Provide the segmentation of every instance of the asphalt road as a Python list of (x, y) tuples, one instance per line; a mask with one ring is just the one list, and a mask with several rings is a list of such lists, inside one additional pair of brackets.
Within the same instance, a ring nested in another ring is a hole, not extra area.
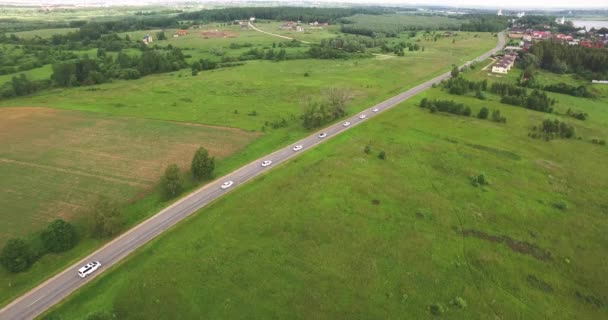
[[(250, 163), (208, 184), (168, 207), (133, 228), (80, 261), (15, 300), (0, 311), (0, 319), (31, 319), (42, 313), (94, 278), (141, 246), (171, 227), (184, 218), (247, 181), (290, 159), (339, 133), (370, 119), (382, 112), (397, 105), (407, 99), (443, 80), (451, 76), (448, 72), (404, 92), (315, 133), (301, 140), (264, 157)], [(78, 268), (91, 261), (100, 261), (102, 265), (96, 272), (84, 279), (80, 278), (77, 274)], [(504, 46), (504, 37), (500, 33), (497, 47), (476, 59), (480, 61), (485, 59)], [(221, 189), (219, 185), (228, 180), (234, 181), (233, 185), (227, 189)], [(272, 160), (272, 165), (265, 167), (261, 166), (262, 160)], [(296, 145), (301, 145), (303, 149), (296, 152), (291, 149)], [(328, 137), (322, 138), (317, 137), (320, 132), (326, 132)], [(365, 114), (367, 118), (359, 119), (360, 114)], [(342, 125), (346, 121), (351, 122), (349, 126)], [(374, 107), (380, 110), (373, 113)]]

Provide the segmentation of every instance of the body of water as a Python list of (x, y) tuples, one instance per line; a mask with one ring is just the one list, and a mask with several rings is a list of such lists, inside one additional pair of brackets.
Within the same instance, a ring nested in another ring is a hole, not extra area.
[(572, 20), (573, 23), (575, 27), (584, 27), (588, 30), (592, 28), (599, 29), (603, 27), (608, 28), (608, 20), (603, 21), (599, 20)]

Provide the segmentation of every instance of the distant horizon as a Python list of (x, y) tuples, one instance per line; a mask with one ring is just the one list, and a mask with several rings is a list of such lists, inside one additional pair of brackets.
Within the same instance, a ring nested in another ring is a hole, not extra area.
[(253, 3), (275, 5), (295, 6), (302, 5), (309, 6), (322, 5), (326, 6), (337, 5), (351, 5), (355, 6), (366, 5), (414, 7), (424, 7), (439, 6), (460, 9), (473, 9), (517, 11), (528, 10), (608, 10), (607, 6), (604, 1), (592, 0), (580, 0), (576, 2), (576, 6), (572, 6), (572, 1), (564, 0), (555, 0), (550, 2), (534, 0), (530, 1), (522, 0), (513, 0), (509, 2), (504, 2), (496, 0), (439, 0), (431, 2), (422, 2), (418, 0), (384, 0), (380, 1), (358, 0), (318, 0), (314, 1), (300, 0), (278, 0), (274, 1), (262, 0), (242, 0), (222, 1), (212, 0), (208, 1), (202, 0), (99, 0), (0, 0), (0, 5), (22, 6), (54, 6), (69, 5), (94, 7), (117, 6), (145, 6), (154, 5), (158, 6), (187, 5), (223, 4), (227, 6), (235, 6), (241, 4), (245, 5)]

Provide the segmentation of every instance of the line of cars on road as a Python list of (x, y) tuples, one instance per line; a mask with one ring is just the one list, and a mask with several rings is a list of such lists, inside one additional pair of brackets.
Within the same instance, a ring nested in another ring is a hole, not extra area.
[[(235, 183), (231, 180), (225, 182), (219, 187), (222, 189), (226, 189), (232, 186)], [(261, 164), (262, 167), (267, 167), (272, 164), (272, 160), (264, 160)], [(299, 151), (303, 149), (303, 145), (296, 145), (291, 149), (295, 152)], [(321, 139), (324, 138), (328, 136), (327, 132), (321, 132), (317, 137)], [(361, 113), (358, 118), (362, 120), (368, 117), (365, 113)], [(347, 121), (343, 122), (344, 127), (351, 126), (351, 122)], [(373, 107), (372, 112), (376, 113), (381, 109), (377, 108), (374, 108)]]

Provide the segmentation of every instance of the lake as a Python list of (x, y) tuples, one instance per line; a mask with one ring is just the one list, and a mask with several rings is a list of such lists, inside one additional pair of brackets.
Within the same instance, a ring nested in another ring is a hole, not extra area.
[(608, 28), (608, 20), (604, 21), (598, 20), (572, 20), (573, 23), (575, 27), (584, 27), (588, 30), (592, 28), (599, 29), (603, 27)]

